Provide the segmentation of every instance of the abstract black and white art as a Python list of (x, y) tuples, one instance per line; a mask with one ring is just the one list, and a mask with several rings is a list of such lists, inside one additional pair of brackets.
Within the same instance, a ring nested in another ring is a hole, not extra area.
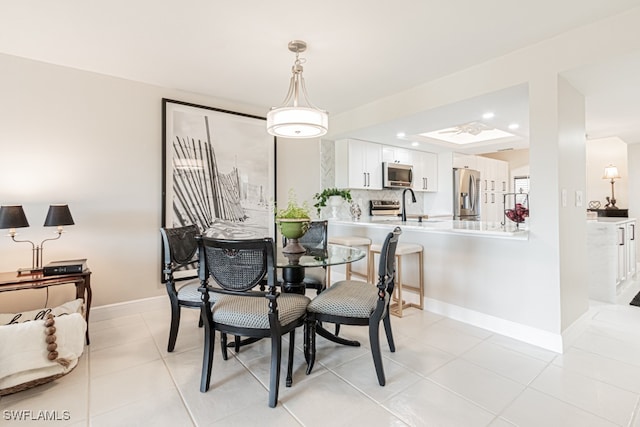
[(163, 98), (163, 215), (162, 222), (165, 227), (175, 227), (196, 224), (207, 236), (225, 238), (253, 238), (274, 236), (274, 224), (271, 206), (275, 196), (275, 138), (267, 133), (264, 118), (198, 105)]

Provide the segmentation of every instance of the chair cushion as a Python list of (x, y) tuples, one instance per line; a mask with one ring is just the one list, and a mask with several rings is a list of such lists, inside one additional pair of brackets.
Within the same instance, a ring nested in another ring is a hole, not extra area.
[(180, 287), (177, 292), (178, 294), (178, 299), (181, 301), (200, 302), (202, 295), (198, 289), (200, 285), (200, 281), (198, 279), (194, 279), (189, 281), (185, 284)]
[[(269, 329), (270, 327), (268, 315), (269, 311), (269, 300), (265, 297), (256, 297), (225, 295), (218, 295), (216, 300), (212, 308), (214, 322), (231, 326), (255, 329)], [(277, 303), (280, 325), (285, 326), (297, 320), (305, 315), (307, 306), (310, 300), (306, 296), (295, 294), (281, 294), (277, 299)]]
[(361, 281), (351, 280), (345, 280), (334, 283), (326, 290), (322, 292), (312, 300), (307, 308), (308, 312), (347, 317), (358, 318), (369, 318), (374, 310), (378, 300), (378, 289), (375, 285)]
[[(419, 244), (407, 243), (398, 243), (395, 254), (397, 256), (399, 256), (407, 254), (418, 253), (423, 251), (423, 247)], [(372, 244), (370, 250), (378, 253), (381, 251), (382, 245), (380, 244)]]
[(333, 236), (328, 238), (328, 242), (333, 244), (337, 244), (347, 246), (367, 246), (371, 244), (371, 239), (365, 237), (353, 236)]

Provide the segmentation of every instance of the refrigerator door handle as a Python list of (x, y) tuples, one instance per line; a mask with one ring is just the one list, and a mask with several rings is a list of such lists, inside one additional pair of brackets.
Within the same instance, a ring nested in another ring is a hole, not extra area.
[(474, 175), (470, 175), (470, 179), (471, 183), (469, 191), (469, 194), (471, 202), (471, 208), (475, 213), (476, 211), (476, 187), (475, 189), (476, 181)]

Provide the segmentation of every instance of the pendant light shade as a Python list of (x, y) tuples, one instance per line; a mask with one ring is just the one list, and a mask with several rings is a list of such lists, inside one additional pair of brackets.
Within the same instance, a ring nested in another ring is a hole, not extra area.
[(267, 115), (267, 131), (274, 136), (290, 138), (308, 138), (319, 137), (326, 134), (328, 130), (328, 116), (327, 112), (316, 107), (308, 100), (304, 79), (302, 75), (304, 59), (299, 59), (299, 53), (304, 52), (307, 46), (304, 41), (294, 40), (289, 43), (288, 49), (296, 54), (296, 59), (292, 68), (292, 75), (287, 96), (281, 106), (271, 108)]

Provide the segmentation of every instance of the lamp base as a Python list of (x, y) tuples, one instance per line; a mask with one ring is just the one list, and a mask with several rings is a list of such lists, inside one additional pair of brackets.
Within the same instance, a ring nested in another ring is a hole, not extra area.
[(29, 268), (19, 268), (17, 271), (18, 275), (36, 274), (40, 274), (44, 271), (43, 270), (42, 268), (31, 268), (27, 267)]

